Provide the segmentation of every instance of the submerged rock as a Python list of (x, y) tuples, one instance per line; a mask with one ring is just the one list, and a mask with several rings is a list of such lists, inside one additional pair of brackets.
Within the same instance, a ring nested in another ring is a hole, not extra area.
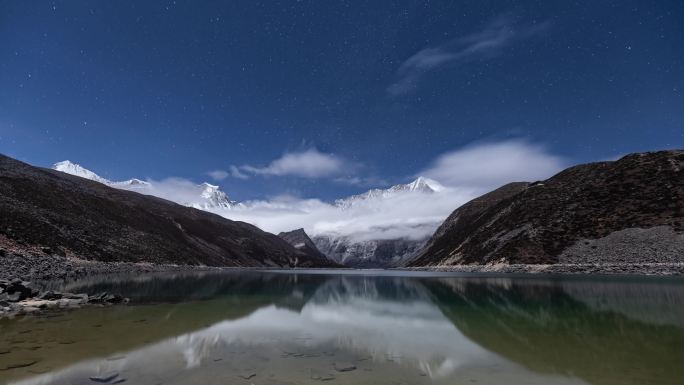
[(245, 373), (240, 375), (237, 375), (242, 378), (247, 380), (252, 378), (256, 376), (256, 373), (251, 372), (247, 372), (249, 373)]
[(31, 366), (37, 363), (39, 361), (33, 360), (26, 360), (28, 361), (23, 361), (15, 362), (8, 364), (3, 367), (0, 367), (0, 370), (4, 370), (17, 369)]
[(116, 379), (119, 375), (118, 373), (109, 373), (109, 374), (94, 376), (89, 377), (90, 380), (94, 382), (101, 383), (109, 383)]
[(347, 372), (356, 370), (357, 368), (356, 366), (350, 363), (337, 363), (337, 361), (334, 365), (335, 370), (339, 372)]

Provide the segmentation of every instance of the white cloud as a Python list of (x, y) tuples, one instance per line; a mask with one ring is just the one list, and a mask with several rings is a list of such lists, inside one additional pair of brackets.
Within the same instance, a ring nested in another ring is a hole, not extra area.
[[(411, 239), (422, 239), (431, 235), (439, 225), (452, 211), (473, 198), (511, 181), (533, 181), (548, 178), (566, 165), (563, 159), (548, 152), (544, 147), (521, 140), (508, 140), (497, 142), (472, 144), (441, 155), (419, 175), (434, 179), (446, 186), (442, 191), (428, 195), (418, 192), (404, 192), (385, 198), (358, 202), (345, 210), (318, 199), (304, 199), (288, 195), (282, 195), (266, 200), (247, 201), (240, 205), (229, 209), (215, 209), (209, 210), (230, 219), (248, 222), (272, 233), (291, 230), (302, 227), (311, 235), (335, 234), (348, 237), (355, 241), (404, 238)], [(160, 181), (151, 181), (141, 192), (185, 204), (197, 201), (202, 187), (184, 179), (170, 178)], [(305, 175), (309, 177), (327, 175), (322, 171), (309, 168), (302, 170), (303, 159), (312, 162), (330, 156), (313, 150), (287, 154), (263, 168), (273, 175)], [(362, 184), (366, 182), (358, 178), (336, 182)], [(242, 170), (234, 169), (225, 172), (234, 176), (243, 174)], [(339, 170), (339, 164), (327, 171)]]
[(118, 188), (138, 192), (142, 194), (155, 196), (185, 205), (194, 205), (201, 206), (207, 202), (201, 197), (207, 185), (199, 185), (187, 179), (175, 177), (171, 177), (159, 181), (150, 179), (147, 179), (145, 184), (134, 184), (130, 185), (122, 184), (114, 186)]
[(314, 148), (299, 152), (290, 152), (275, 160), (265, 167), (257, 167), (249, 165), (244, 165), (238, 168), (234, 166), (231, 168), (233, 176), (240, 175), (245, 179), (247, 173), (259, 175), (288, 176), (294, 176), (308, 178), (320, 178), (338, 175), (344, 171), (349, 165), (341, 158), (335, 155), (323, 153)]
[(284, 196), (265, 201), (246, 202), (244, 206), (228, 210), (222, 210), (215, 212), (230, 219), (252, 223), (267, 231), (276, 233), (302, 227), (311, 235), (332, 234), (347, 236), (356, 241), (375, 239), (394, 239), (398, 238), (421, 239), (430, 236), (446, 217), (454, 210), (471, 199), (509, 182), (518, 181), (532, 181), (548, 178), (565, 167), (564, 159), (548, 152), (543, 146), (532, 144), (522, 140), (509, 140), (497, 142), (475, 144), (441, 155), (420, 174), (438, 181), (447, 186), (443, 191), (428, 195), (415, 192), (403, 193), (384, 199), (366, 201), (345, 210), (317, 199), (302, 199), (289, 196)]
[(217, 181), (220, 181), (225, 179), (230, 175), (228, 172), (221, 170), (215, 170), (207, 173), (211, 178)]
[(460, 191), (454, 190), (437, 194), (403, 193), (390, 198), (365, 202), (344, 210), (317, 199), (301, 199), (287, 196), (265, 201), (256, 201), (244, 202), (243, 206), (227, 210), (218, 210), (214, 212), (227, 218), (251, 223), (269, 232), (276, 233), (303, 227), (309, 235), (334, 234), (348, 236), (356, 241), (375, 239), (394, 239), (399, 238), (422, 239), (431, 235), (439, 224), (457, 207), (475, 197), (472, 193), (464, 189)]
[(502, 16), (490, 23), (481, 31), (451, 40), (437, 47), (427, 47), (417, 52), (402, 63), (397, 72), (397, 80), (386, 89), (390, 96), (398, 96), (408, 93), (417, 87), (418, 82), (425, 73), (445, 65), (456, 65), (496, 56), (501, 52), (503, 48), (517, 41), (524, 40), (541, 32), (548, 28), (549, 22), (524, 26), (515, 25), (511, 18)]
[(230, 173), (230, 176), (234, 177), (232, 178), (243, 179), (247, 179), (250, 177), (249, 176), (240, 171), (239, 168), (233, 165), (231, 165), (229, 169)]
[(548, 178), (565, 167), (565, 161), (561, 158), (546, 151), (545, 147), (520, 140), (509, 140), (507, 141), (475, 144), (441, 155), (431, 166), (424, 170), (420, 174), (437, 180), (447, 186), (465, 188), (480, 192), (485, 192), (496, 188), (506, 183), (516, 181), (533, 181)]
[(333, 180), (335, 182), (341, 184), (364, 187), (375, 187), (384, 186), (389, 183), (384, 179), (372, 176), (368, 177), (350, 176), (344, 176), (342, 177), (338, 177)]

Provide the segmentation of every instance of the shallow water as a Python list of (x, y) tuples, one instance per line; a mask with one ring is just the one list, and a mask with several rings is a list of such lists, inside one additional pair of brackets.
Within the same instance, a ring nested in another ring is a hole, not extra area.
[(105, 308), (87, 308), (0, 321), (0, 384), (98, 384), (89, 377), (112, 377), (108, 383), (147, 384), (439, 384), (684, 384), (684, 281), (680, 279), (519, 277), (513, 276), (477, 277), (465, 275), (383, 272), (346, 273), (294, 272), (248, 272), (151, 275), (113, 278), (105, 282), (76, 282), (55, 287), (72, 292), (117, 292), (133, 299), (130, 305)]

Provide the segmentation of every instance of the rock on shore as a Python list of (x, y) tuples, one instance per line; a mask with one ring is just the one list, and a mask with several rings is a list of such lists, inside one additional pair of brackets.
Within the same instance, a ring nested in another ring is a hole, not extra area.
[(10, 316), (21, 314), (34, 313), (45, 309), (64, 308), (76, 308), (85, 305), (110, 305), (114, 304), (127, 303), (128, 299), (116, 294), (105, 293), (101, 293), (94, 295), (67, 293), (52, 291), (46, 291), (42, 292), (33, 286), (30, 282), (24, 281), (18, 278), (8, 280), (0, 280), (0, 318)]

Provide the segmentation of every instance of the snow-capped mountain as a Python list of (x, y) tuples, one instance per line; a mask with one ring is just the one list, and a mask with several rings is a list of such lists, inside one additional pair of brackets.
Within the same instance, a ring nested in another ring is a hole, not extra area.
[(421, 193), (430, 194), (442, 191), (444, 190), (444, 186), (434, 180), (427, 178), (421, 176), (409, 183), (405, 184), (398, 184), (386, 189), (372, 189), (360, 194), (341, 199), (335, 200), (334, 205), (341, 208), (346, 209), (359, 204), (370, 200), (390, 198), (403, 193)]
[[(420, 177), (409, 183), (395, 185), (385, 189), (375, 188), (363, 193), (334, 201), (332, 205), (323, 203), (318, 207), (326, 217), (316, 219), (329, 224), (342, 219), (356, 223), (361, 230), (344, 231), (335, 226), (311, 227), (312, 240), (318, 250), (336, 262), (355, 267), (386, 267), (399, 266), (414, 255), (421, 248), (443, 219), (429, 214), (419, 220), (407, 221), (383, 213), (394, 212), (407, 204), (411, 205), (440, 198), (447, 189), (438, 182), (428, 178)], [(185, 180), (171, 179), (160, 181), (145, 181), (138, 179), (122, 181), (111, 181), (72, 162), (65, 161), (54, 164), (53, 169), (96, 181), (113, 187), (156, 196), (184, 205), (216, 213), (230, 219), (253, 223), (268, 231), (274, 231), (267, 224), (259, 221), (264, 216), (258, 212), (263, 209), (263, 201), (240, 203), (231, 200), (218, 186), (207, 183), (193, 184)], [(306, 212), (310, 207), (297, 207), (297, 212)], [(407, 234), (407, 227), (412, 237), (386, 234)], [(368, 235), (375, 232), (382, 234), (375, 239)], [(286, 210), (273, 215), (285, 215)], [(426, 234), (424, 238), (415, 235)], [(294, 225), (307, 225), (303, 222)]]
[(54, 164), (52, 168), (55, 170), (69, 174), (92, 180), (108, 185), (114, 183), (102, 177), (91, 171), (84, 168), (83, 167), (68, 160), (66, 160)]
[(421, 250), (426, 243), (428, 239), (414, 240), (400, 238), (392, 239), (355, 241), (350, 236), (326, 234), (313, 237), (313, 241), (317, 248), (330, 259), (343, 265), (359, 268), (380, 268), (401, 266), (404, 262), (408, 260)]
[[(405, 238), (368, 240), (356, 240), (357, 237), (334, 233), (318, 233), (312, 238), (317, 248), (331, 259), (339, 263), (355, 267), (387, 267), (398, 266), (411, 257), (422, 248), (427, 239), (409, 239)], [(384, 189), (372, 189), (364, 193), (336, 200), (333, 205), (342, 210), (378, 210), (382, 207), (387, 208), (386, 201), (398, 198), (403, 194), (423, 194), (427, 197), (445, 191), (445, 187), (435, 180), (419, 176), (416, 180), (406, 184), (400, 184)], [(439, 222), (416, 225), (431, 227), (424, 233), (432, 233), (439, 224)]]
[(231, 208), (239, 204), (238, 202), (230, 200), (226, 193), (221, 190), (219, 186), (213, 185), (206, 182), (198, 185), (191, 185), (176, 183), (175, 189), (164, 188), (155, 182), (144, 181), (136, 178), (123, 181), (111, 181), (79, 165), (67, 160), (53, 164), (53, 169), (59, 171), (95, 181), (105, 184), (111, 187), (138, 192), (143, 194), (157, 196), (183, 205), (205, 210)]
[(238, 202), (230, 200), (226, 193), (221, 190), (219, 186), (204, 182), (198, 186), (201, 190), (199, 196), (205, 200), (205, 202), (196, 203), (191, 205), (196, 208), (202, 209), (221, 208), (231, 208), (239, 204)]

